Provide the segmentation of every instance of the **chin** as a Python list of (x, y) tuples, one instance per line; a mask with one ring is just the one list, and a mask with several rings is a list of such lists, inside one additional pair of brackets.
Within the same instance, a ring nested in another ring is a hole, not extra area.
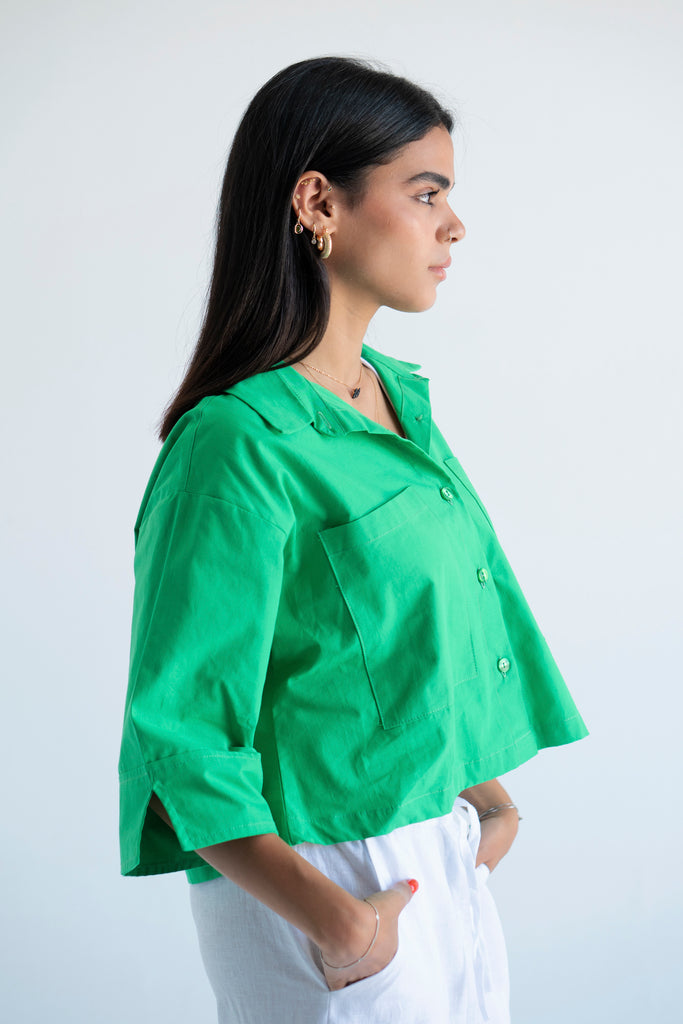
[(429, 292), (420, 296), (400, 297), (395, 297), (391, 300), (384, 303), (387, 306), (401, 312), (416, 313), (425, 311), (431, 308), (435, 303), (438, 295), (434, 289)]
[(426, 311), (432, 308), (436, 304), (437, 295), (434, 294), (420, 302), (416, 302), (405, 309), (406, 312), (413, 312), (417, 313)]

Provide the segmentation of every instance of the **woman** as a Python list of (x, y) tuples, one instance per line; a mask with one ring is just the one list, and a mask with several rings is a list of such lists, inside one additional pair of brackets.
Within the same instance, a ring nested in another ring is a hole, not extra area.
[(516, 807), (497, 778), (545, 747), (578, 740), (587, 732), (472, 485), (431, 418), (427, 379), (415, 373), (416, 366), (384, 355), (363, 344), (368, 323), (380, 305), (415, 313), (431, 307), (464, 227), (448, 203), (453, 181), (452, 116), (419, 86), (360, 61), (330, 57), (299, 62), (271, 78), (250, 103), (233, 141), (220, 202), (214, 270), (203, 328), (187, 373), (163, 420), (160, 451), (136, 520), (135, 589), (130, 674), (120, 763), (122, 872), (128, 876), (186, 869), (202, 953), (223, 1022), (503, 1022), (509, 1019), (506, 955), (486, 877), (508, 850), (519, 827)]

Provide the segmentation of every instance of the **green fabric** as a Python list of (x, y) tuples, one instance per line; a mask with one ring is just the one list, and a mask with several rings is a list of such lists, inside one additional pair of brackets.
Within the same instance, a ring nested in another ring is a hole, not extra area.
[[(397, 827), (447, 813), (461, 790), (509, 771), (545, 747), (571, 742), (588, 734), (475, 490), (431, 418), (427, 379), (413, 372), (417, 367), (363, 346), (363, 355), (377, 370), (408, 437), (401, 438), (290, 367), (279, 366), (201, 401), (178, 421), (159, 453), (135, 523), (135, 586), (130, 667), (120, 760), (121, 873), (135, 875), (184, 870), (192, 883), (218, 875), (194, 850), (240, 836), (276, 831), (287, 842), (333, 843), (387, 833)], [(173, 831), (147, 806), (154, 790), (173, 821)]]

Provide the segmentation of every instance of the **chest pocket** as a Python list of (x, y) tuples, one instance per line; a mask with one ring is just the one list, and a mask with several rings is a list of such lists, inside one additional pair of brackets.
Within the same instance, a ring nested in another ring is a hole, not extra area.
[(361, 646), (367, 675), (382, 726), (387, 730), (442, 711), (457, 700), (457, 686), (478, 676), (466, 596), (462, 581), (464, 552), (459, 550), (459, 533), (455, 521), (447, 518), (458, 514), (436, 494), (435, 507), (430, 507), (421, 487), (410, 486), (379, 507), (352, 522), (321, 531), (319, 535), (356, 630)]

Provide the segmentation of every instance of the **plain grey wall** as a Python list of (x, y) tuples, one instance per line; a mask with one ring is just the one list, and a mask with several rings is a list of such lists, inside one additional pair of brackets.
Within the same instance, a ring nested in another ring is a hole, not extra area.
[(430, 88), (457, 110), (455, 209), (468, 230), (434, 308), (419, 316), (380, 310), (366, 339), (374, 347), (420, 363), (431, 380), (435, 417), (481, 493), (515, 570), (592, 733), (587, 741), (541, 754), (505, 779), (524, 816), (518, 843), (491, 879), (509, 940), (515, 1024), (677, 1021), (675, 975), (681, 961), (681, 879), (675, 867), (683, 838), (678, 800), (681, 702), (681, 330), (681, 6), (652, 0), (416, 2), (262, 3), (5, 0), (2, 11), (3, 401), (3, 850), (5, 882), (2, 969), (7, 1021), (116, 1024), (212, 1022), (213, 1000), (197, 953), (184, 875), (130, 880), (118, 876), (116, 763), (128, 661), (134, 519), (158, 448), (154, 427), (195, 340), (209, 271), (216, 197), (232, 135), (246, 104), (267, 77), (296, 60), (328, 53), (373, 56)]

